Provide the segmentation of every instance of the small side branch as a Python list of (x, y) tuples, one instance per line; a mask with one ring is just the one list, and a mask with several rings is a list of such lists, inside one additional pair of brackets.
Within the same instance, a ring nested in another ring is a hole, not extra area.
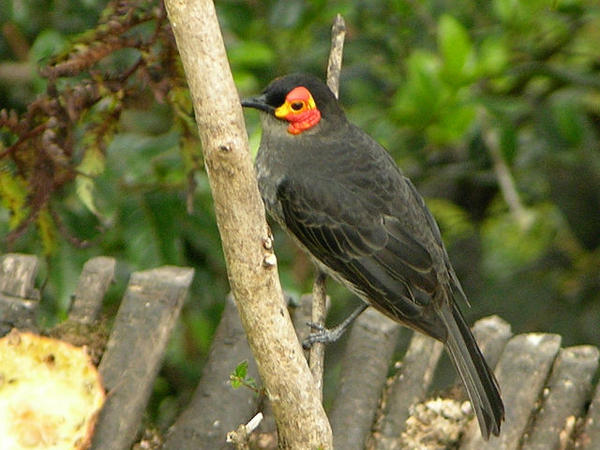
[[(311, 323), (324, 326), (327, 312), (326, 301), (326, 281), (327, 275), (318, 269), (317, 270), (313, 286)], [(314, 379), (319, 394), (322, 400), (323, 377), (324, 367), (325, 344), (318, 342), (312, 345), (309, 354), (309, 366)]]
[(342, 64), (344, 41), (345, 40), (346, 28), (345, 22), (343, 18), (340, 14), (337, 14), (332, 27), (332, 31), (331, 48), (328, 62), (327, 75), (327, 85), (337, 98), (339, 98), (339, 82)]
[(249, 441), (249, 437), (252, 432), (258, 427), (263, 418), (263, 414), (259, 412), (245, 425), (240, 425), (236, 431), (230, 431), (227, 435), (226, 442), (234, 444), (237, 450), (245, 450), (250, 448)]
[[(338, 14), (335, 19), (332, 28), (331, 48), (328, 62), (327, 75), (327, 85), (337, 98), (339, 95), (339, 83), (343, 54), (343, 49), (346, 30), (345, 22), (342, 16)], [(312, 323), (323, 326), (325, 325), (326, 311), (326, 274), (318, 269), (313, 286), (313, 300), (312, 315), (311, 319)], [(324, 344), (320, 343), (315, 343), (311, 348), (309, 356), (309, 366), (319, 393), (322, 398), (322, 385), (324, 365)]]

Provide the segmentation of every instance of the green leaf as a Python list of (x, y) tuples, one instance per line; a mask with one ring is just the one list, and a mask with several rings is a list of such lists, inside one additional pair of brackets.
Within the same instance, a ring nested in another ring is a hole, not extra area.
[(236, 377), (243, 379), (245, 379), (247, 375), (248, 365), (248, 361), (246, 360), (244, 361), (243, 361), (235, 368), (234, 373)]
[(34, 89), (37, 94), (42, 94), (47, 89), (47, 80), (41, 77), (38, 70), (34, 69), (47, 63), (51, 57), (63, 52), (67, 48), (68, 42), (62, 34), (55, 30), (50, 29), (42, 32), (38, 35), (29, 52), (29, 59), (33, 77), (32, 82)]
[(40, 211), (36, 221), (43, 247), (44, 254), (49, 255), (54, 254), (58, 246), (57, 235), (54, 222), (47, 208), (45, 208)]
[(449, 105), (443, 108), (438, 111), (439, 120), (427, 128), (427, 135), (430, 140), (440, 145), (451, 144), (455, 143), (464, 137), (474, 120), (476, 115), (476, 111), (474, 106), (470, 104), (464, 104), (462, 105)]
[(494, 76), (500, 74), (506, 68), (509, 58), (508, 49), (504, 41), (501, 38), (493, 36), (485, 39), (481, 44), (479, 51), (479, 57), (477, 63), (477, 76)]
[(438, 59), (432, 54), (428, 52), (417, 50), (410, 55), (407, 62), (407, 79), (396, 94), (394, 101), (394, 110), (400, 120), (418, 127), (424, 127), (433, 120), (432, 112), (436, 111), (444, 95), (442, 83), (439, 78), (439, 71), (440, 65)]
[(514, 20), (522, 14), (519, 0), (493, 0), (493, 9), (497, 16), (504, 22), (510, 22)]
[(230, 375), (230, 381), (233, 388), (237, 389), (245, 384), (247, 373), (248, 366), (248, 362), (245, 360), (240, 363), (234, 370)]
[(76, 191), (77, 195), (82, 202), (94, 215), (99, 216), (99, 213), (95, 205), (94, 198), (94, 183), (93, 179), (87, 176), (83, 175), (78, 175), (75, 180), (76, 186)]
[(470, 81), (473, 74), (473, 46), (469, 36), (466, 30), (461, 23), (451, 16), (447, 15), (443, 15), (440, 20), (438, 31), (438, 44), (443, 60), (442, 74), (445, 80), (454, 85), (460, 85)]
[(100, 216), (94, 201), (94, 177), (101, 173), (104, 169), (105, 165), (105, 155), (96, 147), (89, 147), (85, 153), (83, 158), (77, 169), (78, 174), (75, 181), (76, 185), (76, 191), (79, 198), (86, 207), (95, 215)]
[(230, 376), (230, 382), (233, 389), (237, 389), (241, 387), (242, 385), (242, 383), (240, 379), (232, 376), (231, 378)]
[(9, 221), (9, 227), (11, 230), (17, 227), (27, 215), (29, 211), (27, 204), (27, 199), (28, 193), (27, 186), (24, 180), (20, 177), (13, 175), (4, 162), (0, 168), (0, 200), (2, 205), (10, 211), (11, 215)]
[(31, 63), (35, 66), (62, 52), (66, 49), (68, 42), (62, 34), (55, 30), (49, 29), (40, 33), (33, 44), (29, 53)]

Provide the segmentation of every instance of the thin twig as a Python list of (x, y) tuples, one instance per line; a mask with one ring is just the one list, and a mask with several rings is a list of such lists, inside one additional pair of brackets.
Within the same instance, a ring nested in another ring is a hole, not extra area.
[(494, 171), (503, 197), (508, 206), (511, 213), (516, 221), (523, 230), (527, 229), (531, 223), (532, 217), (525, 208), (522, 203), (513, 178), (509, 168), (505, 161), (500, 149), (498, 132), (491, 127), (488, 120), (484, 115), (481, 121), (483, 125), (483, 138), (492, 159)]
[(337, 14), (332, 27), (332, 31), (331, 48), (328, 62), (327, 75), (327, 85), (337, 98), (339, 97), (339, 82), (342, 64), (344, 40), (345, 40), (346, 28), (345, 22), (343, 18), (340, 14)]
[[(337, 98), (339, 97), (339, 82), (342, 62), (344, 41), (346, 30), (345, 22), (342, 16), (338, 14), (335, 19), (332, 28), (331, 48), (328, 62), (327, 75), (327, 85)], [(314, 324), (324, 326), (326, 314), (326, 274), (317, 268), (315, 279), (313, 286), (312, 305), (312, 314), (311, 319)], [(324, 351), (325, 347), (323, 343), (316, 343), (312, 345), (309, 356), (309, 366), (319, 393), (322, 398), (322, 387), (324, 364)]]
[(237, 450), (245, 450), (250, 448), (249, 443), (249, 437), (252, 432), (258, 427), (263, 418), (263, 414), (259, 412), (245, 425), (240, 425), (237, 430), (231, 431), (227, 434), (226, 441), (231, 444), (235, 445)]
[[(319, 269), (317, 269), (313, 286), (311, 323), (324, 326), (327, 312), (326, 301), (326, 283), (327, 275)], [(316, 342), (311, 347), (309, 355), (309, 366), (317, 389), (322, 400), (322, 392), (324, 365), (325, 343)]]

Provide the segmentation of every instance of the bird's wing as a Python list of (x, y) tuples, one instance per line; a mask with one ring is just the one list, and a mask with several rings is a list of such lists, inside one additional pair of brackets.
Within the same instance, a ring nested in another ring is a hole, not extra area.
[[(374, 178), (372, 173), (367, 185), (354, 179), (344, 183), (343, 178), (338, 176), (335, 182), (328, 180), (320, 181), (318, 177), (287, 176), (278, 184), (277, 195), (285, 225), (316, 259), (328, 267), (358, 293), (380, 310), (402, 321), (415, 321), (422, 313), (423, 308), (430, 304), (438, 282), (427, 244), (416, 239), (413, 225), (407, 227), (405, 221), (413, 219), (390, 207), (394, 202), (394, 193), (387, 189), (378, 189), (378, 184), (391, 184)], [(399, 172), (395, 184), (406, 182)], [(412, 198), (409, 186), (399, 186)], [(426, 222), (416, 226), (429, 227)]]

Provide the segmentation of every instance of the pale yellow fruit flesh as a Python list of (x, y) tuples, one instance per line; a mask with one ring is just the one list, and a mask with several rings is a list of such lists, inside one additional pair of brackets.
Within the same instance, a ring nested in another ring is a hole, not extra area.
[(50, 450), (84, 449), (88, 447), (97, 415), (106, 399), (97, 369), (91, 362), (84, 348), (73, 346), (63, 341), (14, 330), (0, 340), (0, 449), (23, 450), (37, 449)]

